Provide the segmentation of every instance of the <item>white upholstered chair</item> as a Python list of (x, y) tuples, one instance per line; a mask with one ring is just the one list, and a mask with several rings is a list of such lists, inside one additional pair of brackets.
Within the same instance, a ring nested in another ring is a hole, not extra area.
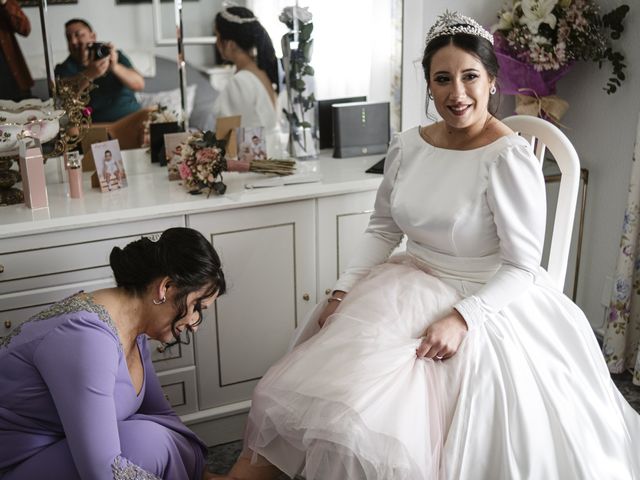
[(540, 118), (524, 115), (515, 115), (503, 119), (504, 123), (523, 137), (532, 145), (536, 156), (542, 164), (546, 150), (550, 152), (558, 165), (561, 175), (558, 198), (551, 240), (547, 270), (557, 286), (563, 291), (565, 281), (578, 195), (580, 175), (580, 163), (576, 150), (563, 132), (553, 124)]

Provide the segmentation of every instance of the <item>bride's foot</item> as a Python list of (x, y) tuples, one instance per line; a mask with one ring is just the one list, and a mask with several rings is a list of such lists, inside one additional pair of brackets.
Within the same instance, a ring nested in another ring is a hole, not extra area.
[(233, 480), (232, 478), (224, 475), (220, 475), (212, 473), (206, 470), (207, 471), (203, 472), (202, 480), (209, 480), (220, 479)]
[(281, 473), (279, 469), (272, 465), (251, 465), (249, 458), (240, 456), (226, 477), (221, 477), (230, 480), (275, 480)]

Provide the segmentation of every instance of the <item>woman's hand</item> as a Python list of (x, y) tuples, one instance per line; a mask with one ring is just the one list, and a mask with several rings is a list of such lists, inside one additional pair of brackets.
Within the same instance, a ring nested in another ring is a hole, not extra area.
[(467, 324), (458, 311), (454, 311), (430, 325), (426, 330), (421, 343), (416, 350), (416, 354), (418, 358), (429, 358), (439, 360), (447, 359), (454, 355), (460, 346), (468, 330)]
[(328, 317), (333, 314), (338, 307), (342, 299), (346, 296), (346, 292), (340, 291), (334, 291), (332, 295), (329, 300), (330, 300), (322, 312), (318, 319), (318, 323), (321, 329), (323, 327)]

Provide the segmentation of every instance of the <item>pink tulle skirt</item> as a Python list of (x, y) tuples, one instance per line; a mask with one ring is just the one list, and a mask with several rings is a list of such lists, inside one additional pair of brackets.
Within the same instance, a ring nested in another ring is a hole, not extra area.
[(357, 284), (321, 330), (313, 335), (315, 319), (324, 305), (319, 305), (311, 316), (297, 346), (270, 369), (255, 389), (245, 440), (245, 453), (256, 462), (267, 460), (292, 477), (300, 473), (308, 480), (380, 479), (407, 480), (426, 479), (636, 479), (640, 473), (637, 449), (640, 444), (640, 419), (613, 386), (589, 324), (579, 308), (555, 289), (540, 285), (476, 329), (468, 333), (457, 354), (444, 362), (417, 358), (415, 352), (427, 327), (449, 311), (462, 296), (456, 289), (406, 260), (377, 266), (367, 278)]

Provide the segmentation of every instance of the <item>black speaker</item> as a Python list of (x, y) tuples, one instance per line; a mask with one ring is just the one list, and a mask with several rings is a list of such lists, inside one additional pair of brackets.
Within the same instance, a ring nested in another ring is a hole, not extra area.
[(333, 157), (338, 158), (376, 154), (386, 152), (390, 138), (390, 102), (359, 102), (355, 103), (337, 104), (333, 105), (334, 149)]

